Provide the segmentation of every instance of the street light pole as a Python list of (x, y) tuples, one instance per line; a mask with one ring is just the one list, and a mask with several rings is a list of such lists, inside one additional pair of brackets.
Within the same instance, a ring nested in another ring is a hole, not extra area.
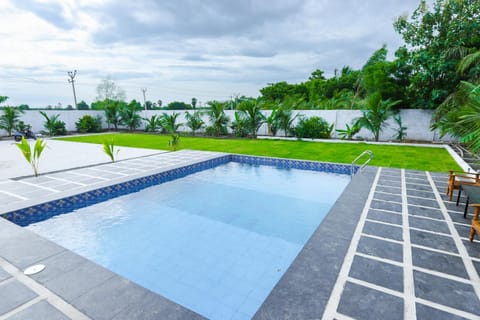
[(75, 102), (74, 108), (76, 109), (78, 107), (77, 102), (76, 93), (74, 84), (75, 80), (74, 79), (76, 75), (77, 71), (77, 70), (72, 71), (74, 72), (69, 71), (68, 74), (68, 76), (71, 78), (67, 81), (72, 84), (73, 93), (74, 97), (74, 104)]
[(142, 90), (144, 102), (144, 117), (145, 131), (147, 128), (147, 112), (146, 97), (146, 93), (147, 89), (145, 88), (140, 89)]

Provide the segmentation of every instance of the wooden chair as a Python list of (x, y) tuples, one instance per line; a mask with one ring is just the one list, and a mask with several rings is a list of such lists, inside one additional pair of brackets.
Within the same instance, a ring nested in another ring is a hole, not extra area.
[(460, 185), (480, 185), (480, 174), (472, 172), (454, 171), (449, 171), (449, 175), (446, 195), (449, 197), (449, 201), (452, 201), (453, 193), (455, 189), (459, 189)]
[(474, 216), (472, 220), (472, 224), (469, 238), (470, 242), (473, 242), (473, 237), (474, 239), (475, 234), (480, 234), (480, 222), (479, 218), (480, 210), (480, 204), (472, 204), (471, 206), (475, 207), (474, 212)]

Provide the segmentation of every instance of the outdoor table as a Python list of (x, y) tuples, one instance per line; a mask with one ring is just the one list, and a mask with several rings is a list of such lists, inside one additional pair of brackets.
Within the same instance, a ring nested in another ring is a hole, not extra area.
[(464, 218), (466, 218), (469, 203), (480, 204), (480, 186), (464, 185), (460, 185), (458, 193), (456, 205), (458, 206), (460, 198), (461, 192), (464, 191), (467, 197), (466, 202), (464, 213)]

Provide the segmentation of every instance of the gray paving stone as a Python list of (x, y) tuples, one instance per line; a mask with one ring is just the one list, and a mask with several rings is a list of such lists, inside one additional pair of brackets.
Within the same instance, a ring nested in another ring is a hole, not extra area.
[(424, 191), (431, 192), (432, 190), (431, 186), (429, 185), (423, 185), (407, 183), (406, 188), (411, 190)]
[(479, 273), (480, 275), (480, 262), (476, 261), (472, 261), (475, 268), (478, 274)]
[(465, 268), (463, 261), (460, 257), (440, 253), (422, 249), (420, 248), (412, 248), (412, 255), (413, 265), (415, 266), (440, 272), (468, 279), (468, 275)]
[(408, 205), (408, 211), (409, 215), (420, 216), (437, 219), (440, 220), (444, 220), (443, 214), (440, 210), (428, 208), (420, 207), (416, 206)]
[(76, 307), (94, 319), (98, 320), (109, 319), (120, 313), (127, 308), (141, 303), (142, 300), (146, 295), (148, 291), (138, 285), (118, 276), (114, 276), (81, 296), (74, 301)]
[(134, 304), (130, 305), (115, 316), (112, 320), (130, 320), (134, 319), (151, 320), (198, 320), (205, 319), (205, 318), (190, 310), (182, 307), (158, 295), (151, 293), (147, 293), (141, 300), (138, 304)]
[(458, 207), (456, 204), (456, 199), (457, 195), (455, 194), (453, 199), (451, 200), (455, 202), (448, 202), (444, 201), (444, 204), (448, 211), (459, 212), (463, 214), (464, 210), (464, 202), (460, 204), (460, 202)]
[(427, 207), (440, 209), (440, 207), (437, 201), (436, 200), (419, 198), (415, 197), (408, 197), (408, 201), (407, 199), (409, 205), (414, 205), (423, 206)]
[(456, 315), (439, 310), (419, 303), (416, 303), (416, 310), (417, 320), (433, 320), (431, 319), (438, 320), (467, 320), (467, 319)]
[(11, 275), (1, 268), (0, 269), (0, 282), (7, 279), (11, 277)]
[(478, 236), (477, 235), (473, 242), (471, 242), (467, 240), (462, 240), (463, 243), (469, 255), (469, 256), (480, 259), (480, 237)]
[(379, 191), (388, 193), (401, 195), (401, 188), (396, 188), (385, 186), (377, 186), (376, 189), (376, 191)]
[(468, 217), (466, 218), (463, 217), (463, 211), (461, 212), (454, 212), (448, 211), (448, 213), (453, 222), (465, 224), (470, 225), (471, 223), (471, 218)]
[(401, 227), (397, 227), (369, 221), (366, 221), (363, 229), (363, 233), (399, 241), (403, 241), (403, 231)]
[(66, 249), (37, 235), (32, 232), (27, 232), (27, 230), (21, 230), (23, 231), (9, 237), (2, 241), (2, 245), (0, 247), (0, 256), (1, 256), (19, 268), (23, 269), (39, 261), (62, 251)]
[(458, 253), (458, 251), (452, 237), (448, 236), (439, 235), (415, 230), (410, 230), (411, 243), (435, 249), (454, 253)]
[(2, 315), (33, 299), (33, 298), (37, 297), (37, 294), (21, 283), (18, 280), (14, 279), (0, 284), (0, 315)]
[(362, 280), (394, 290), (401, 292), (403, 292), (403, 268), (390, 264), (359, 256), (355, 256), (348, 276)]
[(401, 182), (398, 178), (398, 180), (391, 180), (383, 179), (379, 179), (378, 184), (380, 186), (384, 186), (395, 187), (400, 188), (401, 186)]
[(403, 299), (375, 290), (348, 282), (345, 287), (337, 310), (343, 314), (359, 320), (370, 320), (374, 319), (391, 320), (398, 320), (403, 319)]
[(71, 272), (82, 265), (86, 263), (91, 263), (90, 261), (68, 250), (64, 250), (64, 251), (40, 261), (38, 261), (46, 266), (46, 267), (43, 271), (30, 277), (41, 283), (45, 283), (51, 280), (56, 278), (65, 273)]
[(392, 194), (377, 192), (375, 192), (374, 197), (374, 199), (382, 200), (386, 201), (401, 202), (402, 200), (401, 195), (396, 194)]
[(386, 201), (373, 200), (371, 203), (371, 208), (374, 209), (379, 209), (391, 211), (396, 212), (402, 212), (402, 205), (399, 203), (390, 202)]
[(372, 255), (378, 257), (392, 260), (400, 262), (404, 261), (403, 260), (403, 248), (401, 244), (394, 243), (390, 242), (362, 236), (360, 239), (358, 246), (357, 251), (362, 253)]
[(407, 189), (407, 195), (409, 196), (413, 196), (425, 198), (430, 199), (436, 199), (435, 196), (436, 195), (432, 192), (426, 191), (421, 191), (417, 190)]
[(469, 233), (471, 228), (469, 225), (463, 225), (455, 223), (454, 226), (458, 233), (460, 237), (464, 237), (467, 238), (469, 237)]
[(409, 226), (415, 228), (421, 229), (429, 231), (437, 232), (441, 233), (450, 234), (450, 232), (447, 224), (443, 221), (438, 221), (429, 219), (425, 219), (421, 217), (409, 216)]
[[(44, 282), (44, 285), (61, 297), (65, 300), (72, 303), (75, 299), (91, 290), (116, 275), (114, 273), (93, 263), (85, 263), (69, 272), (64, 273), (54, 278), (48, 280)], [(88, 282), (84, 280), (88, 278)]]
[(8, 318), (8, 320), (33, 320), (31, 319), (40, 320), (66, 320), (71, 319), (54, 307), (46, 301), (43, 300), (17, 313)]
[(402, 225), (402, 215), (400, 214), (393, 213), (371, 209), (368, 212), (367, 218), (373, 220), (375, 220), (389, 223), (393, 224)]
[(478, 308), (480, 302), (477, 297), (473, 288), (471, 285), (451, 280), (416, 271), (414, 271), (415, 294), (418, 297), (454, 308), (472, 313), (480, 316), (480, 308)]

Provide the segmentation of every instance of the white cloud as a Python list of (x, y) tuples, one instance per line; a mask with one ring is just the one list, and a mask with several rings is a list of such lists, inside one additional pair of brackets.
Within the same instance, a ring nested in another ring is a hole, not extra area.
[(0, 95), (8, 95), (12, 104), (28, 103), (33, 106), (43, 106), (60, 102), (64, 105), (71, 103), (71, 88), (67, 81), (67, 71), (77, 69), (77, 92), (79, 98), (90, 102), (95, 98), (95, 86), (108, 75), (112, 76), (120, 86), (126, 89), (128, 98), (141, 99), (141, 87), (148, 87), (147, 99), (168, 101), (177, 100), (189, 101), (194, 96), (203, 101), (211, 99), (225, 99), (233, 94), (258, 95), (258, 90), (270, 82), (283, 81), (298, 82), (306, 80), (310, 72), (319, 67), (331, 75), (334, 69), (347, 65), (359, 68), (373, 52), (386, 42), (392, 54), (402, 41), (392, 28), (393, 19), (406, 11), (413, 12), (419, 0), (396, 1), (366, 0), (361, 2), (354, 0), (341, 1), (327, 0), (238, 1), (208, 0), (195, 2), (187, 0), (164, 1), (138, 0), (134, 2), (81, 0), (17, 1), (0, 1), (0, 48), (2, 55), (0, 62)]

